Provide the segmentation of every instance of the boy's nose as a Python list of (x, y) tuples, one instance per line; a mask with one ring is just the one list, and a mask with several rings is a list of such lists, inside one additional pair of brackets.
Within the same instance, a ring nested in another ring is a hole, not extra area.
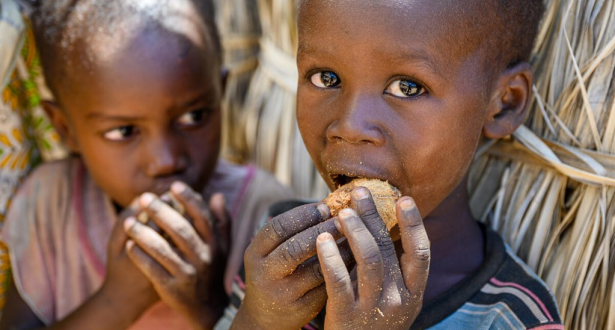
[(327, 133), (327, 139), (330, 141), (343, 141), (354, 144), (367, 143), (378, 145), (384, 144), (384, 135), (381, 127), (379, 123), (383, 113), (379, 114), (380, 106), (378, 101), (367, 97), (357, 97), (350, 100), (340, 108), (341, 115), (328, 126)]
[(145, 168), (148, 176), (153, 177), (166, 176), (181, 173), (186, 170), (187, 164), (187, 158), (180, 145), (177, 141), (171, 137), (164, 137), (151, 142), (148, 149), (149, 157), (147, 157), (149, 161)]

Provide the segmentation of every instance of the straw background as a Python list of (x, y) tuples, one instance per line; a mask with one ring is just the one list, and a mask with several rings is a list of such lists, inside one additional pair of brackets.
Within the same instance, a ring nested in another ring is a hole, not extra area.
[[(486, 141), (480, 148), (470, 174), (471, 205), (476, 218), (487, 223), (501, 234), (511, 247), (554, 291), (567, 329), (615, 329), (615, 238), (615, 204), (615, 103), (614, 99), (615, 43), (615, 2), (611, 0), (545, 0), (547, 7), (532, 63), (536, 71), (534, 93), (526, 123), (511, 138), (500, 141)], [(225, 155), (239, 162), (253, 162), (273, 172), (283, 182), (291, 185), (299, 196), (321, 198), (327, 194), (327, 189), (311, 162), (297, 129), (295, 119), (295, 97), (297, 74), (295, 65), (296, 35), (296, 0), (218, 0), (221, 28), (231, 73), (226, 103), (225, 131), (224, 150)], [(260, 35), (252, 34), (258, 23)]]

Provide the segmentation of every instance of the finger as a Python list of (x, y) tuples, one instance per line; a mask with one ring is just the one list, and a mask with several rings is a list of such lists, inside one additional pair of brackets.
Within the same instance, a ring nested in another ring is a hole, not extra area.
[[(368, 230), (374, 238), (382, 256), (385, 264), (385, 269), (387, 270), (398, 269), (397, 264), (397, 260), (395, 248), (390, 236), (390, 234), (386, 226), (378, 212), (370, 192), (366, 187), (357, 187), (352, 191), (351, 196), (352, 204), (358, 215), (363, 221)], [(384, 274), (388, 274), (391, 272), (387, 271)]]
[(401, 267), (405, 285), (408, 290), (411, 294), (412, 299), (416, 302), (422, 301), (423, 294), (428, 277), (430, 261), (430, 243), (420, 214), (413, 199), (409, 197), (402, 197), (397, 203), (396, 211), (401, 233), (401, 239), (404, 252), (401, 258)]
[(171, 240), (188, 260), (192, 263), (211, 262), (209, 257), (211, 254), (208, 246), (196, 232), (195, 228), (181, 215), (170, 206), (163, 202), (153, 194), (145, 193), (140, 197), (140, 202), (145, 211), (150, 217), (152, 221), (156, 224), (169, 236)]
[[(303, 296), (315, 288), (322, 285), (324, 282), (324, 278), (319, 260), (317, 254), (303, 263), (289, 276), (284, 280), (287, 280), (295, 286), (295, 290), (297, 297)], [(343, 239), (343, 242), (338, 244), (339, 253), (345, 265), (348, 266), (354, 263), (354, 259), (347, 241)]]
[(204, 201), (202, 196), (191, 189), (189, 186), (182, 182), (174, 182), (171, 186), (171, 191), (173, 195), (186, 209), (186, 213), (194, 222), (194, 226), (202, 239), (209, 244), (215, 240), (212, 228), (213, 222), (213, 218)]
[(263, 257), (269, 254), (277, 247), (288, 239), (296, 234), (329, 218), (329, 209), (323, 204), (307, 204), (295, 208), (268, 221), (262, 229), (257, 234), (248, 249), (251, 252), (247, 255), (254, 255), (257, 257)]
[(124, 253), (124, 249), (126, 241), (128, 237), (124, 231), (123, 227), (125, 222), (120, 217), (112, 229), (111, 236), (110, 234), (108, 245), (108, 252), (110, 256), (118, 256)]
[(141, 249), (169, 272), (172, 276), (177, 277), (192, 272), (192, 267), (179, 257), (179, 256), (172, 248), (169, 243), (151, 228), (138, 222), (135, 218), (130, 218), (125, 221), (125, 226), (124, 228), (127, 234)]
[(323, 233), (317, 237), (317, 245), (318, 257), (325, 282), (326, 289), (328, 297), (328, 304), (338, 312), (343, 313), (348, 308), (355, 305), (355, 300), (354, 293), (350, 277), (333, 237), (327, 233)]
[(163, 283), (169, 279), (170, 275), (164, 268), (146, 253), (132, 240), (127, 240), (126, 244), (126, 248), (127, 254), (132, 261), (137, 267), (151, 282), (156, 283)]
[(333, 218), (305, 230), (285, 241), (266, 257), (269, 270), (272, 274), (276, 274), (279, 278), (284, 277), (290, 274), (303, 262), (316, 254), (316, 239), (320, 233), (329, 232), (333, 237), (338, 238), (343, 237), (335, 226)]
[(311, 320), (315, 319), (318, 315), (325, 305), (327, 301), (327, 294), (326, 287), (323, 283), (320, 286), (316, 287), (302, 295), (296, 302), (296, 306), (302, 306), (302, 309), (314, 311), (312, 315), (306, 315), (307, 322), (306, 320), (305, 325)]
[(118, 221), (113, 226), (111, 234), (109, 238), (108, 249), (109, 247), (108, 253), (113, 256), (121, 255), (124, 251), (126, 241), (128, 238), (124, 231), (124, 221), (129, 217), (135, 217), (140, 210), (137, 198), (135, 199), (132, 204), (120, 212), (118, 217)]
[(345, 209), (339, 212), (338, 217), (357, 264), (358, 288), (358, 298), (359, 302), (369, 308), (376, 305), (379, 300), (383, 286), (384, 274), (383, 258), (374, 238), (353, 209)]
[(231, 218), (227, 210), (226, 206), (226, 202), (223, 193), (216, 193), (211, 197), (209, 206), (214, 219), (215, 224), (214, 228), (216, 233), (217, 246), (221, 248), (223, 253), (226, 255), (230, 249), (231, 233)]

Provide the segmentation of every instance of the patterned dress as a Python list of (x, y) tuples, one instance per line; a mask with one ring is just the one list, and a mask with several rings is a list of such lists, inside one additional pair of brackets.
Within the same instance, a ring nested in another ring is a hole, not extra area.
[[(66, 152), (40, 106), (41, 95), (47, 97), (48, 93), (44, 85), (38, 55), (35, 47), (33, 34), (27, 20), (23, 16), (17, 3), (12, 0), (0, 0), (0, 230), (12, 198), (19, 184), (30, 170), (43, 160), (50, 160), (64, 157)], [(6, 246), (0, 241), (0, 312), (4, 304), (4, 296), (9, 280), (10, 268)]]

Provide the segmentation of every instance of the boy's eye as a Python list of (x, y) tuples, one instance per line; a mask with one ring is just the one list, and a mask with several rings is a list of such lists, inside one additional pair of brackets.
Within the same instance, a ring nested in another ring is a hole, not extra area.
[(341, 82), (338, 76), (334, 72), (328, 71), (324, 71), (313, 74), (310, 78), (311, 83), (317, 87), (322, 88), (329, 88), (338, 86)]
[(104, 138), (105, 138), (112, 141), (123, 141), (129, 138), (136, 133), (136, 128), (133, 126), (122, 126), (108, 131), (103, 134)]
[(194, 126), (199, 124), (203, 122), (205, 111), (204, 109), (201, 109), (192, 111), (189, 112), (184, 114), (177, 119), (178, 123), (185, 126)]
[(421, 95), (425, 92), (425, 88), (421, 85), (413, 81), (404, 79), (393, 81), (386, 89), (385, 93), (398, 97), (403, 98), (407, 98), (416, 97)]

